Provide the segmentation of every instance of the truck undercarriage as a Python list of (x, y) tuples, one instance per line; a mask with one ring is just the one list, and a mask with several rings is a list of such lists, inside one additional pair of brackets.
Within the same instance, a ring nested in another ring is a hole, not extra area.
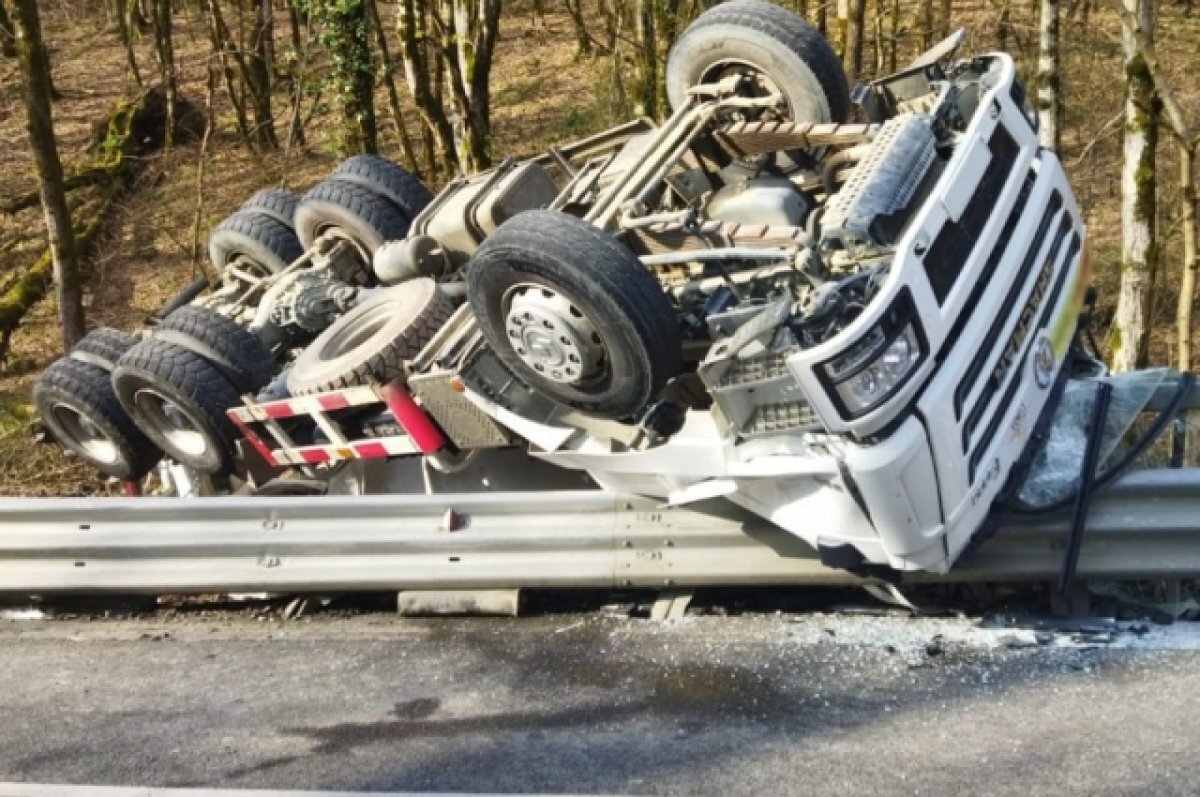
[[(287, 522), (314, 529), (357, 501), (403, 513), (405, 494), (423, 516), (440, 506), (445, 533), (475, 500), (511, 507), (558, 501), (546, 522), (566, 523), (562, 501), (626, 500), (638, 528), (673, 523), (800, 539), (825, 566), (892, 580), (907, 572), (945, 573), (1015, 513), (1070, 509), (1065, 577), (1072, 573), (1094, 488), (1113, 482), (1182, 419), (1196, 401), (1190, 376), (1161, 371), (1109, 377), (1082, 335), (1089, 308), (1089, 268), (1082, 217), (1058, 158), (1041, 147), (1011, 57), (997, 53), (952, 62), (955, 36), (904, 71), (855, 90), (859, 121), (849, 122), (851, 97), (835, 55), (804, 21), (760, 0), (735, 0), (708, 11), (678, 40), (666, 72), (674, 113), (660, 127), (643, 120), (449, 184), (436, 198), (393, 164), (353, 158), (297, 203), (280, 194), (259, 195), (215, 231), (210, 248), (224, 280), (214, 291), (188, 290), (140, 340), (108, 331), (50, 367), (34, 395), (52, 436), (108, 475), (134, 484), (156, 467), (175, 492), (244, 492), (290, 507)], [(136, 506), (166, 519), (196, 512), (165, 499)], [(0, 504), (0, 522), (19, 524), (31, 505)], [(555, 583), (572, 577), (569, 557), (552, 557)], [(1171, 465), (1184, 464), (1186, 433), (1172, 439)], [(241, 505), (212, 497), (213, 512)], [(114, 504), (112, 523), (133, 522)], [(703, 567), (683, 580), (702, 584)]]

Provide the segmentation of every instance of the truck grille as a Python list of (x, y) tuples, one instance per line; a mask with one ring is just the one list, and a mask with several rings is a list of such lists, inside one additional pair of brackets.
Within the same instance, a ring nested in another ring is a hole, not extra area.
[(995, 199), (1003, 192), (1021, 149), (1009, 132), (1001, 125), (996, 127), (988, 144), (991, 154), (991, 159), (966, 207), (957, 221), (947, 219), (925, 255), (923, 261), (931, 286), (939, 304), (944, 302), (994, 212)]
[[(1067, 273), (1081, 246), (1080, 236), (1074, 232), (1073, 218), (1062, 209), (1062, 197), (1056, 192), (1051, 198), (1037, 231), (1005, 300), (1004, 308), (992, 325), (986, 339), (995, 343), (977, 354), (956, 390), (956, 414), (961, 418), (965, 414), (962, 430), (962, 452), (969, 454), (969, 481), (973, 484), (980, 463), (995, 437), (1005, 413), (1014, 400), (1021, 383), (1021, 366), (1038, 330), (1046, 326), (1063, 287)], [(1025, 304), (1011, 333), (1001, 340), (1000, 333), (1031, 279), (1033, 283)], [(974, 403), (965, 404), (981, 376), (986, 380), (979, 397)], [(1044, 257), (1039, 259), (1045, 240), (1052, 230), (1054, 236)], [(987, 423), (974, 446), (970, 441), (986, 417)], [(1054, 268), (1061, 260), (1064, 265), (1056, 277)]]
[[(998, 341), (1004, 325), (1008, 318), (1007, 309), (1014, 306), (1025, 287), (1051, 226), (1062, 207), (1063, 197), (1056, 190), (1052, 195), (1043, 214), (1036, 232), (1013, 279), (1004, 303), (1005, 312), (1001, 312), (993, 322), (984, 341)], [(981, 348), (973, 359), (955, 391), (955, 411), (957, 420), (962, 420), (965, 401), (972, 391), (987, 362), (991, 359), (994, 349)], [(997, 246), (991, 256), (998, 262), (1008, 252), (1004, 246)], [(977, 301), (989, 282), (981, 280), (979, 289), (974, 297)], [(967, 304), (963, 314), (966, 318), (976, 302)]]

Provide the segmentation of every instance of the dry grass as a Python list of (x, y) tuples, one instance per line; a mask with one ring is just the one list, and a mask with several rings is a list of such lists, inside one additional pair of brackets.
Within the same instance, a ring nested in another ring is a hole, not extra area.
[[(197, 145), (186, 144), (151, 160), (92, 259), (88, 293), (89, 324), (133, 328), (199, 273), (205, 251), (194, 252), (192, 227), (196, 206)], [(499, 155), (532, 155), (551, 143), (588, 134), (614, 121), (608, 108), (606, 59), (577, 61), (570, 19), (562, 12), (534, 19), (526, 7), (509, 5), (493, 72), (494, 151)], [(1118, 274), (1122, 83), (1118, 23), (1109, 13), (1094, 13), (1090, 21), (1064, 20), (1066, 119), (1063, 155), (1091, 230), (1098, 283), (1110, 313)], [(11, 355), (0, 374), (0, 494), (69, 494), (112, 490), (51, 446), (35, 448), (30, 444), (31, 411), (29, 393), (35, 375), (60, 354), (53, 302), (41, 303), (14, 338)], [(86, 162), (91, 127), (128, 90), (124, 59), (116, 34), (70, 5), (50, 5), (46, 22), (57, 84), (64, 96), (55, 108), (60, 147), (67, 167)], [(322, 178), (335, 163), (319, 142), (321, 119), (311, 124), (311, 148), (259, 157), (247, 152), (233, 133), (230, 110), (218, 93), (218, 126), (207, 160), (201, 230), (213, 226), (260, 186), (275, 183), (302, 190)], [(0, 198), (29, 190), (34, 184), (24, 133), (15, 64), (0, 60)], [(1198, 56), (1193, 52), (1200, 20), (1184, 16), (1182, 7), (1164, 6), (1160, 26), (1164, 61), (1172, 66), (1171, 79), (1188, 108), (1200, 108), (1200, 86), (1188, 79)], [(1164, 286), (1156, 313), (1155, 360), (1168, 361), (1178, 257), (1175, 188), (1165, 188), (1159, 196), (1164, 229), (1174, 230), (1163, 246)], [(29, 264), (43, 245), (40, 212), (33, 210), (0, 219), (0, 273), (10, 273)], [(202, 104), (209, 46), (199, 20), (180, 14), (176, 38), (182, 91), (196, 104)], [(955, 3), (954, 24), (967, 26), (970, 50), (996, 49), (1000, 3), (965, 0)], [(1007, 45), (1030, 75), (1037, 45), (1029, 4), (1020, 4)], [(383, 91), (377, 99), (384, 154), (398, 155)], [(1174, 182), (1174, 154), (1165, 134), (1160, 158), (1164, 182)], [(911, 21), (901, 41), (901, 63), (916, 53)], [(147, 42), (138, 51), (144, 77), (153, 78), (155, 67)], [(280, 132), (286, 128), (286, 98), (278, 95), (276, 111)], [(916, 4), (904, 4), (905, 20), (915, 14)], [(276, 30), (281, 40), (287, 33), (282, 16)], [(415, 116), (410, 116), (410, 132), (416, 134)]]

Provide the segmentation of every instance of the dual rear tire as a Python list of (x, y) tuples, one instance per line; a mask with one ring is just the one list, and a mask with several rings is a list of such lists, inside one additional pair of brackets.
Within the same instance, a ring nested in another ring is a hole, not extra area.
[(270, 382), (277, 368), (271, 353), (254, 335), (235, 322), (205, 307), (186, 306), (167, 316), (152, 337), (133, 346), (117, 362), (112, 374), (112, 384), (118, 401), (144, 434), (172, 458), (203, 473), (217, 473), (232, 470), (234, 447), (239, 435), (225, 411), (239, 404), (242, 394), (255, 393)]
[(326, 180), (313, 187), (302, 197), (284, 189), (268, 188), (259, 191), (214, 229), (209, 238), (210, 259), (218, 272), (223, 272), (233, 263), (239, 261), (256, 278), (278, 273), (301, 256), (322, 235), (330, 232), (351, 243), (368, 272), (374, 251), (388, 241), (403, 239), (412, 221), (432, 199), (430, 192), (420, 181), (398, 166), (379, 156), (359, 155), (344, 160)]
[(117, 361), (136, 344), (136, 339), (117, 330), (102, 327), (86, 335), (68, 355), (57, 360), (40, 375), (33, 388), (34, 403), (45, 427), (66, 449), (107, 476), (125, 481), (139, 480), (162, 458), (162, 451), (136, 424), (117, 398), (111, 379), (111, 373)]

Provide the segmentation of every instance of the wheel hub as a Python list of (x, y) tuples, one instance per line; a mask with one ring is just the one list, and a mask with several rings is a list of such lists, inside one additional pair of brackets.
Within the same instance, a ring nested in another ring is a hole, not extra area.
[[(737, 94), (749, 98), (764, 98), (774, 96), (787, 97), (765, 69), (752, 62), (736, 60), (727, 60), (716, 63), (705, 72), (701, 79), (702, 83), (715, 83), (732, 75), (738, 75), (745, 78)], [(791, 115), (786, 99), (782, 99), (781, 105), (772, 110), (762, 109), (772, 115), (782, 114), (783, 119)], [(734, 120), (743, 120), (754, 113), (741, 109), (726, 111)]]
[(373, 254), (371, 248), (351, 233), (340, 226), (335, 224), (324, 224), (317, 229), (318, 238), (324, 237), (330, 241), (330, 250), (335, 242), (343, 242), (348, 245), (353, 252), (360, 268), (370, 273), (373, 260)]
[(144, 389), (137, 392), (134, 397), (134, 403), (140, 418), (154, 429), (178, 452), (188, 456), (203, 456), (209, 448), (207, 437), (198, 427), (189, 414), (170, 399), (153, 390)]
[(53, 410), (56, 420), (76, 447), (98, 462), (113, 463), (118, 459), (119, 455), (116, 445), (105, 432), (87, 417), (81, 414), (75, 409), (64, 404), (56, 404)]
[(594, 325), (569, 299), (546, 287), (534, 285), (518, 285), (511, 291), (505, 330), (513, 348), (520, 359), (537, 373), (559, 383), (576, 385), (599, 372), (605, 359), (602, 341)]

